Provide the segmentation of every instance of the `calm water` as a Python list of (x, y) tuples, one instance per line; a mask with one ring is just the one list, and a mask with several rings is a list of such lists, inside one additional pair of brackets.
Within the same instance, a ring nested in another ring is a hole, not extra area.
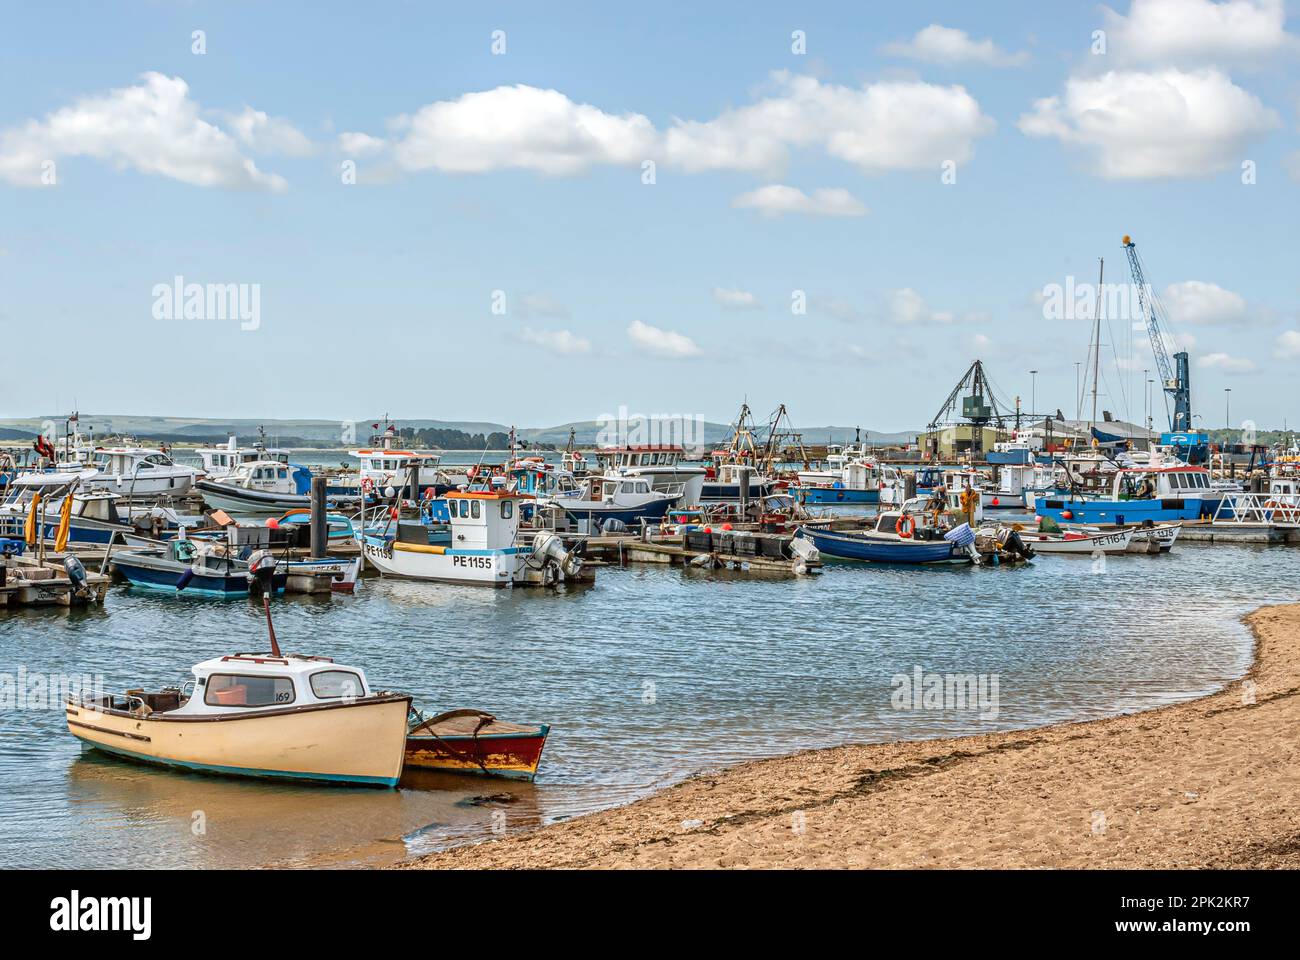
[[(1178, 544), (1171, 555), (1113, 557), (1098, 574), (1089, 558), (1039, 557), (1029, 568), (916, 570), (831, 566), (818, 578), (772, 581), (655, 567), (601, 568), (595, 587), (574, 591), (492, 591), (367, 579), (356, 596), (277, 601), (277, 630), (286, 649), (327, 655), (365, 667), (375, 686), (411, 691), (426, 708), (481, 707), (509, 720), (551, 722), (553, 731), (536, 785), (429, 775), (393, 791), (271, 785), (154, 770), (83, 753), (57, 710), (3, 710), (0, 722), (0, 864), (14, 865), (239, 867), (264, 865), (386, 863), (458, 840), (489, 835), (495, 814), (512, 830), (626, 801), (695, 772), (739, 760), (846, 742), (949, 735), (1116, 714), (1204, 694), (1244, 672), (1251, 640), (1237, 617), (1262, 603), (1297, 600), (1300, 550)], [(102, 610), (0, 613), (0, 673), (102, 673), (109, 689), (182, 681), (197, 660), (238, 649), (264, 649), (260, 607), (248, 602), (163, 597), (114, 586)], [(995, 721), (980, 720), (976, 710), (902, 712), (891, 708), (891, 677), (919, 665), (927, 671), (999, 675), (1000, 711)]]

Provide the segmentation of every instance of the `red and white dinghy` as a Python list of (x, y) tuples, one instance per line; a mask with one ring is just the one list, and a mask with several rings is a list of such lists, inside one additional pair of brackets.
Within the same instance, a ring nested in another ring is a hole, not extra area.
[(1029, 530), (1019, 531), (1019, 537), (1037, 553), (1059, 553), (1093, 555), (1097, 553), (1114, 554), (1126, 552), (1137, 528), (1127, 527), (1108, 532), (1077, 532), (1049, 533)]

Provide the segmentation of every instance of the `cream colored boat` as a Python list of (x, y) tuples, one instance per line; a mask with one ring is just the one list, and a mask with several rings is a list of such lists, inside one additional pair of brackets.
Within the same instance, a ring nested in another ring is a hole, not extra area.
[(395, 787), (402, 773), (410, 696), (371, 690), (361, 669), (334, 664), (329, 658), (270, 654), (239, 653), (202, 662), (193, 668), (194, 679), (181, 687), (152, 692), (132, 690), (123, 695), (71, 698), (66, 703), (68, 730), (89, 747), (134, 760), (218, 774), (312, 780)]

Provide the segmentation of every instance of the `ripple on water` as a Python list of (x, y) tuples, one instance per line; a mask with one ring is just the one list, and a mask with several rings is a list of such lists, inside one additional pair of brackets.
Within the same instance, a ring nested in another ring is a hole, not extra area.
[[(602, 568), (592, 589), (549, 591), (496, 591), (367, 579), (356, 597), (290, 598), (276, 603), (277, 630), (286, 649), (327, 654), (365, 667), (374, 685), (410, 691), (428, 707), (479, 706), (505, 718), (554, 724), (537, 785), (429, 775), (409, 778), (398, 792), (238, 781), (153, 770), (81, 752), (57, 710), (0, 712), (0, 858), (8, 865), (239, 866), (387, 862), (453, 842), (489, 835), (501, 812), (507, 829), (527, 828), (630, 800), (700, 770), (748, 759), (845, 742), (958, 735), (1129, 712), (1205, 694), (1245, 671), (1252, 643), (1238, 617), (1262, 603), (1296, 600), (1300, 551), (1181, 544), (1167, 557), (1112, 557), (1098, 575), (1087, 558), (1040, 557), (1029, 568), (909, 570), (830, 565), (820, 577), (778, 582), (657, 567)], [(101, 611), (12, 611), (0, 617), (0, 673), (102, 674), (109, 689), (181, 681), (192, 663), (217, 653), (264, 646), (260, 606), (254, 602), (175, 598), (114, 587)], [(918, 666), (929, 672), (997, 675), (998, 716), (981, 721), (977, 711), (901, 711), (891, 707), (891, 679)], [(509, 799), (467, 802), (486, 794), (507, 794)]]

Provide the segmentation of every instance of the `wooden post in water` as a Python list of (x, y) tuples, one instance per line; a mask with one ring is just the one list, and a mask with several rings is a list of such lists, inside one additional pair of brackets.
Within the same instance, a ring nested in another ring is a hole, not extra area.
[(311, 481), (311, 501), (310, 526), (311, 556), (315, 559), (325, 558), (327, 554), (326, 477), (314, 476)]
[(749, 501), (749, 491), (750, 469), (748, 466), (739, 466), (736, 471), (738, 482), (739, 508), (740, 517), (742, 521), (747, 517), (747, 512)]

